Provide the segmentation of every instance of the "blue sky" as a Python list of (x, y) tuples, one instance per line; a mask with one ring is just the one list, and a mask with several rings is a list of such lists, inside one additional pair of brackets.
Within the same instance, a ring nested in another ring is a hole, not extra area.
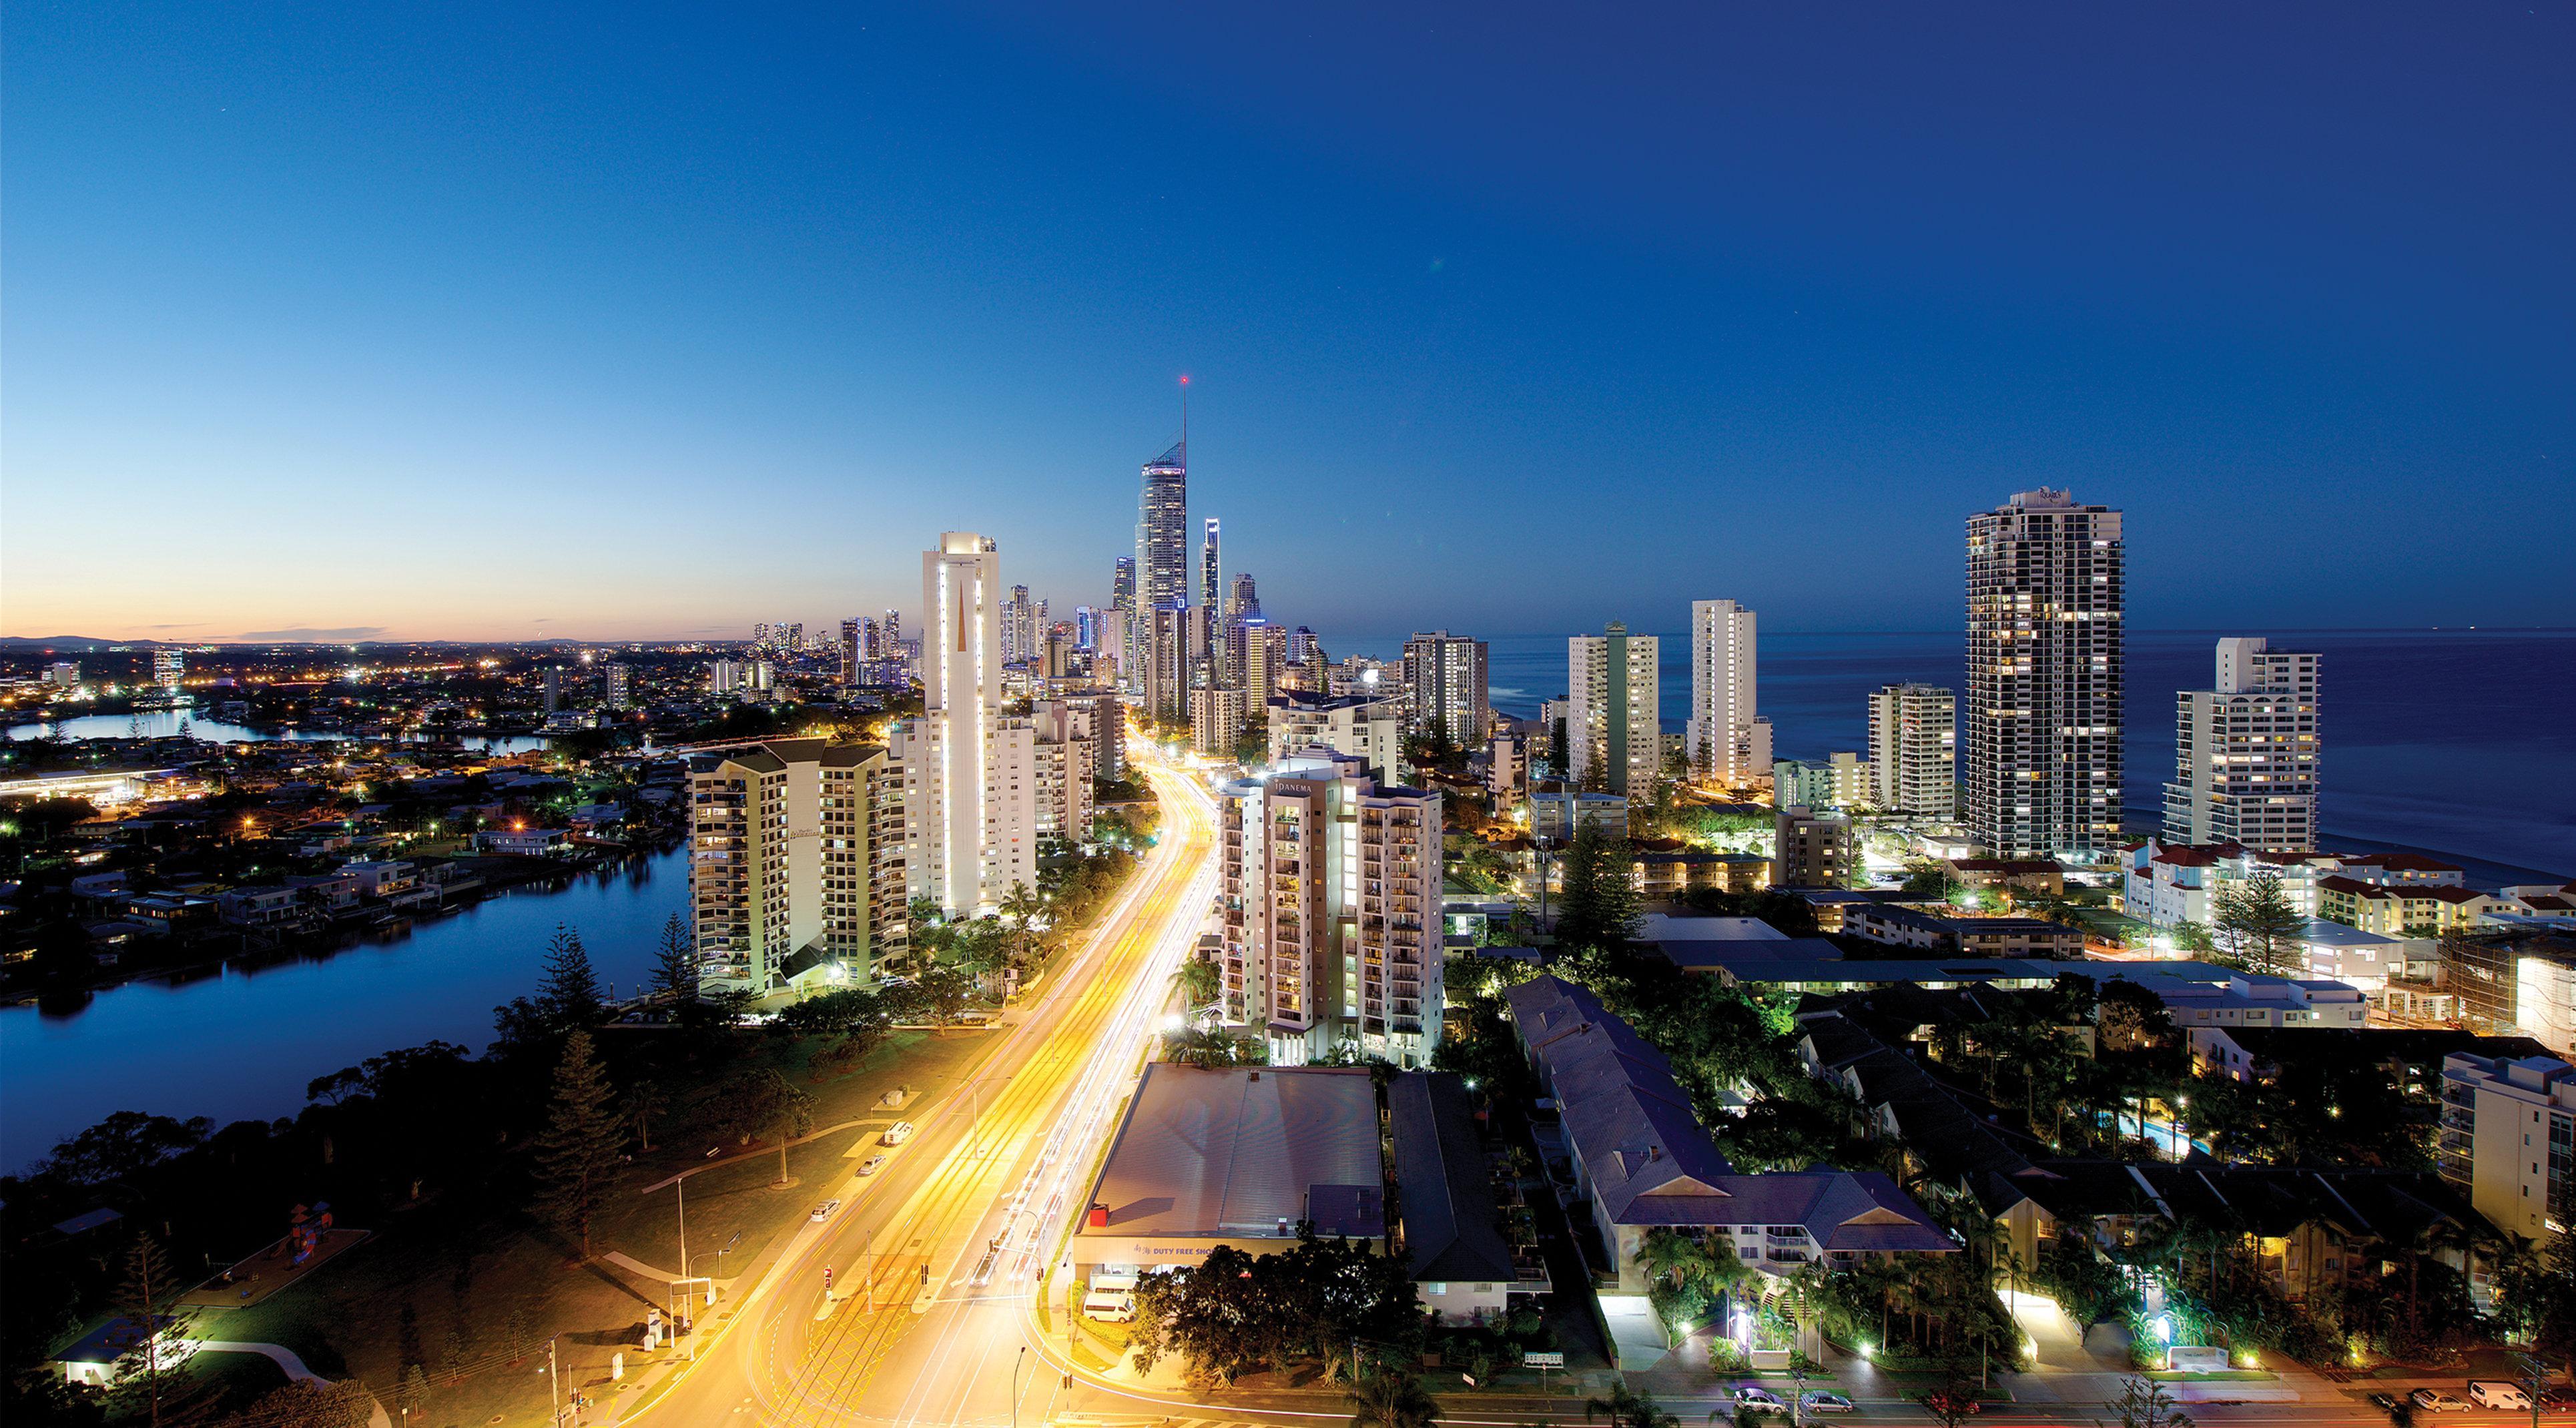
[(1193, 516), (1216, 514), (1272, 614), (1352, 637), (1439, 626), (1495, 635), (1678, 625), (1691, 598), (1744, 598), (1776, 629), (1942, 629), (1958, 622), (1963, 515), (2044, 482), (2130, 512), (2133, 619), (2187, 627), (2566, 623), (2576, 595), (2564, 544), (2576, 392), (2576, 161), (2576, 11), (2495, 6), (1576, 6), (983, 8), (10, 6), (1, 107), (0, 632), (216, 638), (308, 629), (408, 637), (674, 637), (917, 603), (918, 553), (941, 528), (994, 534), (1010, 574), (1066, 607), (1105, 597), (1110, 560), (1131, 547), (1137, 467), (1171, 436), (1176, 375), (1192, 374)]

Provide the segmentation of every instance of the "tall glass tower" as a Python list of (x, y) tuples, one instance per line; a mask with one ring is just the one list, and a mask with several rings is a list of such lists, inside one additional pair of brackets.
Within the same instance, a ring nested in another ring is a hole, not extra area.
[(1189, 597), (1186, 443), (1184, 439), (1144, 466), (1136, 558), (1143, 606), (1147, 609), (1186, 607)]

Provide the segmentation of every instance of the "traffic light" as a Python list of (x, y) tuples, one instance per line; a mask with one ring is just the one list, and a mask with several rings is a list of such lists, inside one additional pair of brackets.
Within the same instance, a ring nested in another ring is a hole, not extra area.
[(833, 1271), (830, 1266), (826, 1266), (823, 1271), (823, 1285), (828, 1292), (833, 1286)]

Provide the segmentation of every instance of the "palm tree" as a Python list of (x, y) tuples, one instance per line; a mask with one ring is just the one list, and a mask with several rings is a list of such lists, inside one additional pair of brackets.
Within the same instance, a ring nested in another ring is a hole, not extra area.
[(1695, 1286), (1709, 1290), (1714, 1275), (1711, 1254), (1703, 1244), (1693, 1237), (1668, 1227), (1657, 1226), (1648, 1229), (1635, 1256), (1636, 1263), (1651, 1277), (1661, 1279), (1676, 1288)]
[(1608, 1399), (1586, 1399), (1586, 1421), (1605, 1414), (1611, 1428), (1677, 1428), (1678, 1418), (1662, 1409), (1651, 1396), (1634, 1393), (1627, 1388), (1624, 1381), (1614, 1380)]
[(1437, 1420), (1438, 1406), (1413, 1375), (1383, 1368), (1357, 1383), (1345, 1396), (1354, 1409), (1350, 1428), (1430, 1428)]
[(1222, 993), (1222, 971), (1214, 962), (1193, 958), (1182, 963), (1172, 978), (1182, 997), (1185, 1012), (1193, 1016), (1201, 1016), (1213, 1007)]

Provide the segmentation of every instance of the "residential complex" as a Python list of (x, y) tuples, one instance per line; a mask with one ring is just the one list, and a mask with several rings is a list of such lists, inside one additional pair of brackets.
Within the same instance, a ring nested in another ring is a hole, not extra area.
[(1400, 771), (1403, 722), (1400, 703), (1395, 698), (1366, 695), (1333, 696), (1291, 689), (1273, 694), (1267, 702), (1268, 757), (1274, 764), (1295, 751), (1317, 746), (1361, 759), (1376, 779), (1391, 779)]
[(1958, 816), (1956, 699), (1952, 690), (1920, 683), (1889, 684), (1870, 694), (1868, 764), (1872, 781), (1871, 803), (1883, 812), (1915, 819), (1948, 820)]
[(762, 992), (809, 984), (837, 965), (844, 976), (859, 977), (904, 946), (906, 898), (903, 784), (881, 747), (832, 746), (819, 738), (769, 741), (692, 758), (689, 772), (691, 901), (702, 993)]
[(1437, 733), (1453, 747), (1467, 750), (1485, 741), (1492, 719), (1488, 695), (1488, 648), (1486, 642), (1438, 631), (1411, 635), (1403, 648), (1403, 677), (1414, 728)]
[(2015, 495), (2007, 505), (1971, 516), (1967, 524), (1967, 819), (1969, 834), (1998, 857), (2070, 855), (2087, 860), (2120, 838), (2124, 559), (2121, 513), (2101, 505), (2080, 505), (2065, 491), (2043, 489)]
[(948, 532), (922, 557), (925, 646), (922, 663), (923, 715), (896, 724), (891, 751), (904, 776), (909, 835), (908, 871), (913, 896), (928, 897), (946, 913), (972, 913), (992, 910), (1017, 885), (1035, 886), (1038, 813), (1034, 731), (1027, 720), (1002, 718), (999, 559), (993, 540), (972, 533)]
[(1741, 789), (1772, 770), (1771, 724), (1757, 713), (1756, 613), (1730, 599), (1696, 600), (1691, 607), (1692, 699), (1683, 742), (1692, 774), (1702, 780)]
[(1567, 740), (1571, 779), (1583, 785), (1623, 796), (1642, 797), (1660, 779), (1663, 763), (1659, 700), (1659, 640), (1653, 636), (1631, 635), (1623, 623), (1613, 621), (1600, 636), (1574, 636), (1569, 641)]
[(2165, 787), (2164, 834), (2168, 841), (2195, 844), (2228, 842), (2269, 852), (2304, 853), (2316, 847), (2319, 764), (2319, 654), (2269, 650), (2265, 638), (2221, 638), (2216, 647), (2214, 688), (2177, 692), (2175, 779)]
[(1438, 793), (1381, 784), (1361, 758), (1317, 747), (1277, 761), (1267, 779), (1235, 781), (1220, 788), (1221, 946), (1226, 1021), (1252, 1028), (1266, 1040), (1272, 1064), (1302, 1065), (1343, 1045), (1408, 1066), (1426, 1064), (1441, 1034), (1443, 930), (1441, 912), (1442, 799)]

